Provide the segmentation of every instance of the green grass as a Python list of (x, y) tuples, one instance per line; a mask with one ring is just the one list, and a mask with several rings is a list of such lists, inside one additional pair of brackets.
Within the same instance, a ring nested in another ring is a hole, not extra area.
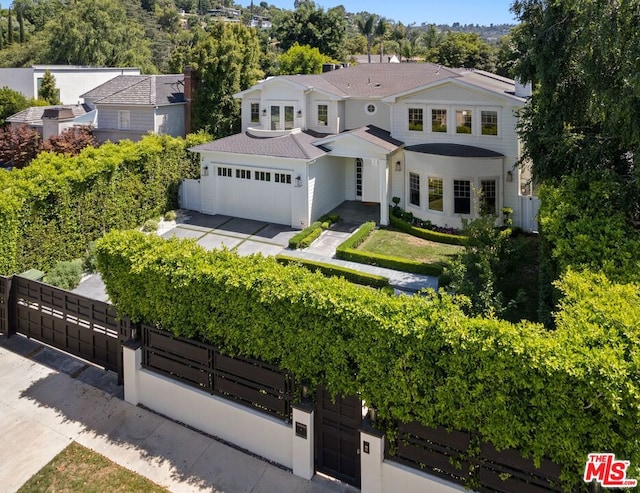
[(73, 442), (61, 452), (19, 489), (18, 493), (64, 492), (99, 493), (107, 492), (114, 493), (137, 492), (135, 493), (168, 492), (168, 490), (159, 486), (137, 474), (117, 465), (103, 456)]
[(384, 255), (404, 258), (425, 263), (447, 263), (463, 250), (463, 247), (459, 246), (433, 242), (416, 237), (403, 232), (389, 229), (378, 229), (371, 234), (357, 249)]

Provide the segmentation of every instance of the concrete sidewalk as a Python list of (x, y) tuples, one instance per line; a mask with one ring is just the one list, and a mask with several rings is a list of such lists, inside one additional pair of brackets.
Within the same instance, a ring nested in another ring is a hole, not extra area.
[(289, 472), (141, 408), (130, 405), (121, 399), (122, 388), (114, 384), (116, 376), (20, 336), (0, 340), (0, 438), (0, 492), (14, 492), (70, 443), (74, 441), (103, 455), (120, 465), (150, 479), (174, 492), (293, 492), (297, 493), (356, 492), (355, 488), (317, 476), (311, 481), (302, 480)]

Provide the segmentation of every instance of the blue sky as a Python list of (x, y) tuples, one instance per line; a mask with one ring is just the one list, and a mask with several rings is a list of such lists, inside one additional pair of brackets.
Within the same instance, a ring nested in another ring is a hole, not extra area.
[[(315, 4), (326, 9), (340, 5), (344, 6), (347, 11), (354, 13), (366, 11), (380, 15), (407, 24), (415, 23), (419, 25), (423, 23), (450, 24), (457, 22), (464, 24), (478, 24), (483, 25), (508, 23), (515, 24), (516, 21), (509, 9), (513, 0), (373, 0), (315, 0)], [(282, 8), (293, 9), (294, 0), (267, 0), (269, 4)], [(260, 0), (254, 0), (254, 3), (260, 3)]]

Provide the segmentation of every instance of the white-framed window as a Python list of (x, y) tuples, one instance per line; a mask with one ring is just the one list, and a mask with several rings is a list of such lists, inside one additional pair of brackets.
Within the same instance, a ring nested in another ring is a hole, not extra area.
[(415, 206), (420, 207), (420, 174), (409, 172), (409, 200), (410, 204)]
[(328, 105), (326, 104), (318, 104), (317, 109), (317, 122), (318, 126), (328, 126)]
[(448, 113), (446, 108), (431, 108), (431, 131), (437, 133), (447, 133), (448, 129), (447, 121), (447, 117)]
[(469, 109), (459, 109), (455, 111), (456, 125), (456, 134), (473, 134), (473, 110)]
[(365, 106), (365, 110), (366, 114), (370, 115), (374, 115), (377, 111), (377, 106), (373, 103), (366, 103)]
[(236, 170), (236, 178), (247, 179), (251, 179), (251, 170), (250, 170), (238, 168)]
[(130, 128), (130, 111), (128, 110), (122, 110), (118, 111), (118, 129), (121, 130), (129, 130)]
[(408, 129), (411, 131), (423, 131), (424, 127), (424, 112), (423, 108), (415, 107), (408, 107)]
[(291, 184), (291, 174), (279, 173), (274, 173), (274, 179), (275, 183), (287, 184)]
[(468, 180), (454, 180), (454, 213), (459, 214), (471, 214), (471, 182)]
[(480, 207), (482, 213), (495, 215), (497, 211), (497, 179), (482, 179), (480, 182), (481, 186)]
[(498, 136), (498, 111), (494, 110), (481, 110), (481, 115), (480, 119), (481, 123), (481, 135)]
[(436, 177), (428, 177), (428, 209), (432, 211), (443, 212), (443, 189), (443, 179)]
[(260, 121), (260, 104), (258, 103), (251, 103), (250, 108), (250, 119), (251, 123), (259, 123)]
[(254, 172), (255, 180), (262, 181), (271, 181), (271, 173), (269, 172), (260, 171), (256, 171)]

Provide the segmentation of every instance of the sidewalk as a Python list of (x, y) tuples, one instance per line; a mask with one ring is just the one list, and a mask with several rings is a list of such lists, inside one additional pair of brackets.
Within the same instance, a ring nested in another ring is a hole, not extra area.
[(359, 491), (349, 486), (317, 476), (311, 482), (295, 477), (292, 473), (226, 445), (214, 439), (121, 400), (122, 387), (115, 385), (115, 375), (17, 335), (0, 341), (0, 433), (3, 445), (0, 449), (0, 493), (15, 491), (70, 443), (74, 441), (103, 455), (120, 465), (150, 479), (174, 492), (260, 492), (323, 493), (336, 492), (351, 493)]

